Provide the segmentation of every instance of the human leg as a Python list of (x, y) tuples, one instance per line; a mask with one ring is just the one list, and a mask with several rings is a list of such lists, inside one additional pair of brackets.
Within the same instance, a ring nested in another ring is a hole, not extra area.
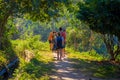
[(57, 49), (57, 60), (59, 60), (59, 49)]
[(62, 59), (62, 49), (60, 49), (59, 52), (59, 57), (61, 61)]
[(63, 57), (65, 57), (65, 51), (66, 43), (64, 43), (63, 50)]

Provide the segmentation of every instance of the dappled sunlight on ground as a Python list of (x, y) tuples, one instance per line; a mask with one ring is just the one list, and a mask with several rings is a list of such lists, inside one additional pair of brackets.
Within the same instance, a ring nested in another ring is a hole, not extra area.
[[(107, 62), (102, 62), (101, 64), (101, 61), (105, 59), (101, 58), (103, 57), (98, 55), (93, 56), (86, 54), (76, 53), (78, 54), (74, 53), (67, 53), (67, 58), (66, 58), (61, 61), (57, 61), (55, 58), (54, 65), (55, 67), (52, 74), (50, 75), (51, 79), (49, 80), (120, 80), (119, 77), (120, 77), (118, 72), (118, 68), (117, 66)], [(54, 54), (55, 56), (55, 53)]]
[(51, 80), (88, 80), (89, 78), (84, 75), (80, 72), (74, 69), (74, 68), (71, 66), (75, 63), (68, 60), (69, 59), (65, 59), (62, 61), (56, 61), (54, 62), (56, 73), (55, 71), (55, 75), (54, 72), (51, 76)]
[(105, 59), (101, 57), (103, 56), (97, 55), (93, 55), (95, 56), (85, 53), (84, 54), (79, 52), (80, 53), (71, 53), (67, 55), (69, 55), (69, 59), (75, 63), (74, 65), (73, 63), (73, 67), (78, 70), (82, 72), (82, 74), (86, 75), (92, 78), (92, 80), (99, 80), (99, 78), (101, 78), (100, 80), (120, 80), (120, 75), (119, 77), (120, 70), (118, 69), (120, 69), (119, 65), (113, 64), (112, 63), (108, 61), (104, 61)]

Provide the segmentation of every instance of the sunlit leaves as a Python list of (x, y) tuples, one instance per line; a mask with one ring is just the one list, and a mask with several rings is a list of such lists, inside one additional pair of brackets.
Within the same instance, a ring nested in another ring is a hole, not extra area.
[(15, 15), (16, 13), (16, 17), (18, 15), (24, 15), (24, 13), (27, 14), (25, 13), (29, 14), (30, 17), (29, 18), (34, 20), (38, 20), (45, 21), (45, 19), (48, 20), (46, 19), (51, 20), (48, 18), (58, 16), (59, 12), (59, 10), (62, 10), (62, 4), (63, 6), (65, 2), (65, 4), (69, 1), (65, 0), (54, 0), (56, 1), (50, 0), (13, 0), (15, 1), (11, 0), (12, 1), (6, 0), (1, 1), (0, 7), (1, 13), (2, 11), (1, 16), (3, 15), (2, 13), (6, 14), (8, 10), (9, 12), (11, 9), (12, 15)]

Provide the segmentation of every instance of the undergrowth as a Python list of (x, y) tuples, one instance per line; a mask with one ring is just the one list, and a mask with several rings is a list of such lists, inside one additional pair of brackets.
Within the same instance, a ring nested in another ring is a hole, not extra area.
[(120, 74), (119, 76), (120, 70), (120, 65), (114, 64), (113, 63), (109, 61), (109, 56), (102, 55), (95, 52), (95, 50), (91, 50), (90, 52), (77, 52), (71, 49), (67, 49), (69, 59), (75, 62), (77, 64), (74, 64), (74, 69), (75, 67), (78, 71), (79, 70), (87, 76), (92, 77), (102, 78), (107, 79), (115, 79), (120, 78)]
[[(49, 49), (49, 47), (48, 42), (40, 42), (38, 38), (39, 37), (36, 37), (32, 38), (24, 40), (13, 40), (12, 43), (16, 53), (19, 58), (20, 61), (19, 66), (15, 71), (12, 78), (8, 80), (49, 80), (49, 76), (48, 76), (52, 71), (53, 65), (52, 61), (53, 63), (53, 57)], [(32, 52), (34, 55), (34, 57), (29, 61), (31, 62), (26, 62), (22, 57), (21, 53), (22, 54), (24, 50), (28, 50)]]

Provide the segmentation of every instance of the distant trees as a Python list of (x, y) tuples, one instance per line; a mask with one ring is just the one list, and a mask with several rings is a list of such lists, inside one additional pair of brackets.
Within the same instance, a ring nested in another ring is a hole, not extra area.
[[(84, 0), (84, 1), (79, 3), (78, 6), (79, 4), (79, 9), (78, 13), (77, 18), (83, 21), (87, 24), (89, 25), (90, 29), (97, 32), (102, 34), (104, 39), (103, 39), (106, 45), (108, 52), (111, 56), (111, 60), (115, 60), (115, 58), (116, 58), (119, 53), (120, 55), (120, 14), (119, 16), (120, 12), (120, 0)], [(115, 43), (115, 39), (114, 41), (115, 35), (118, 39), (116, 44)], [(116, 46), (116, 50), (114, 47)]]
[(12, 39), (21, 39), (26, 40), (24, 39), (30, 38), (36, 35), (40, 35), (41, 36), (39, 40), (46, 41), (48, 37), (48, 35), (51, 30), (51, 27), (50, 29), (51, 26), (49, 26), (45, 23), (38, 22), (34, 22), (30, 20), (20, 18), (16, 18), (16, 20), (15, 18), (13, 23), (15, 27), (13, 28), (17, 29), (15, 31), (17, 32), (12, 35)]

